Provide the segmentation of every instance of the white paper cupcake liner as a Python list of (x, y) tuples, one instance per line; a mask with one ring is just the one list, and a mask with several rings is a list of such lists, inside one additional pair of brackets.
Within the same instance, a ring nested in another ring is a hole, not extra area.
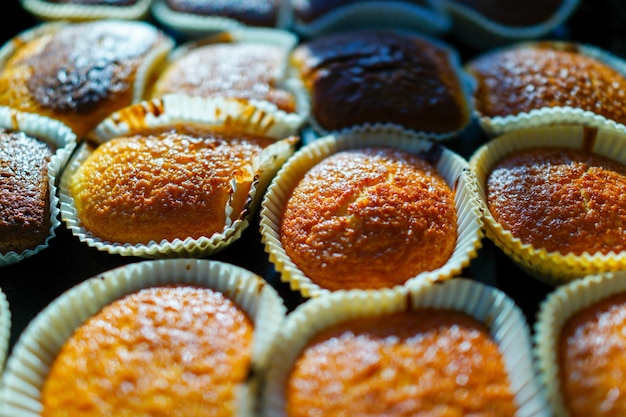
[[(11, 331), (12, 320), (10, 307), (8, 301), (4, 292), (0, 288), (0, 375), (3, 373), (5, 362), (7, 356)], [(0, 382), (0, 390), (2, 385)]]
[(69, 128), (58, 121), (34, 114), (19, 112), (0, 105), (0, 127), (21, 132), (52, 144), (57, 148), (50, 160), (48, 166), (48, 175), (50, 218), (51, 224), (48, 236), (44, 242), (37, 246), (19, 253), (12, 251), (5, 253), (0, 253), (0, 267), (19, 262), (38, 253), (49, 246), (50, 241), (56, 236), (56, 229), (61, 223), (59, 217), (59, 198), (57, 192), (58, 179), (76, 145), (76, 136)]
[(589, 150), (595, 153), (626, 164), (626, 137), (621, 133), (608, 130), (600, 130), (591, 139), (585, 127), (579, 126), (554, 126), (522, 129), (510, 132), (492, 140), (481, 147), (470, 158), (469, 167), (476, 174), (478, 187), (477, 191), (482, 209), (486, 235), (490, 239), (523, 270), (536, 278), (553, 285), (559, 285), (571, 280), (591, 274), (622, 269), (626, 269), (626, 253), (593, 254), (585, 253), (579, 256), (570, 253), (566, 255), (556, 252), (552, 252), (523, 243), (520, 239), (513, 236), (511, 232), (502, 228), (487, 208), (485, 184), (491, 169), (501, 158), (519, 150), (542, 147), (564, 147)]
[(579, 6), (581, 0), (563, 0), (560, 7), (547, 20), (528, 26), (512, 26), (499, 23), (488, 18), (472, 8), (467, 6), (456, 0), (443, 0), (443, 7), (449, 14), (452, 21), (452, 31), (460, 41), (473, 48), (480, 49), (492, 48), (516, 41), (540, 38), (548, 34), (568, 19)]
[(22, 7), (35, 17), (41, 20), (58, 20), (81, 21), (103, 19), (113, 19), (138, 20), (147, 17), (151, 0), (139, 0), (133, 5), (126, 6), (106, 5), (70, 4), (61, 4), (43, 0), (20, 0)]
[(440, 0), (427, 0), (425, 5), (420, 5), (407, 1), (371, 1), (361, 2), (357, 1), (350, 4), (338, 7), (311, 22), (305, 22), (299, 19), (292, 13), (293, 21), (290, 26), (293, 31), (305, 37), (316, 37), (328, 33), (343, 30), (386, 27), (391, 28), (404, 28), (435, 35), (445, 34), (451, 27), (452, 23)]
[[(120, 110), (104, 121), (90, 134), (90, 138), (97, 143), (102, 143), (112, 138), (145, 128), (174, 124), (182, 122), (195, 122), (207, 126), (232, 128), (232, 131), (260, 135), (276, 139), (275, 143), (263, 150), (249, 168), (255, 174), (246, 205), (238, 219), (226, 225), (223, 232), (194, 239), (190, 238), (138, 244), (104, 241), (84, 228), (80, 221), (69, 187), (72, 176), (92, 151), (86, 143), (81, 144), (64, 170), (59, 187), (61, 215), (68, 229), (81, 241), (99, 250), (124, 256), (137, 256), (147, 258), (182, 257), (204, 257), (220, 251), (238, 239), (249, 224), (249, 220), (257, 210), (264, 192), (278, 169), (293, 153), (297, 138), (292, 136), (301, 122), (298, 115), (258, 108), (243, 100), (209, 99), (179, 95), (169, 95)], [(225, 208), (227, 216), (232, 212), (228, 204)]]
[(354, 319), (364, 319), (413, 309), (428, 308), (454, 310), (466, 313), (483, 323), (498, 346), (503, 357), (518, 408), (517, 417), (550, 416), (547, 400), (543, 393), (533, 366), (532, 348), (530, 330), (522, 312), (506, 294), (495, 288), (464, 278), (454, 278), (437, 285), (425, 284), (392, 290), (335, 292), (306, 302), (287, 317), (280, 331), (272, 352), (262, 397), (263, 417), (285, 416), (284, 408), (285, 404), (284, 389), (290, 370), (302, 350), (315, 335), (335, 324)]
[(445, 265), (433, 271), (424, 272), (406, 281), (405, 285), (410, 285), (424, 281), (434, 282), (444, 280), (460, 273), (477, 255), (477, 250), (481, 247), (482, 227), (480, 204), (477, 200), (475, 179), (466, 168), (467, 162), (461, 157), (438, 144), (420, 139), (403, 131), (382, 128), (358, 131), (341, 135), (330, 135), (303, 147), (283, 165), (269, 187), (262, 203), (260, 222), (262, 241), (271, 261), (279, 272), (283, 281), (288, 282), (293, 290), (298, 290), (305, 297), (316, 297), (330, 292), (315, 283), (300, 270), (289, 257), (282, 246), (280, 239), (280, 227), (284, 205), (297, 181), (307, 170), (326, 157), (342, 150), (373, 146), (388, 146), (414, 153), (436, 149), (442, 152), (436, 167), (446, 182), (455, 192), (458, 232), (456, 246), (452, 255)]
[(286, 310), (277, 292), (260, 277), (240, 267), (216, 261), (179, 259), (175, 260), (144, 261), (117, 268), (95, 276), (70, 289), (55, 300), (35, 317), (20, 336), (8, 360), (0, 393), (0, 415), (8, 417), (34, 417), (40, 415), (42, 405), (40, 401), (41, 389), (54, 359), (64, 343), (82, 323), (106, 305), (123, 296), (145, 288), (170, 284), (200, 285), (225, 294), (249, 315), (254, 324), (252, 366), (261, 376), (267, 364), (270, 346), (284, 319)]
[(555, 417), (568, 417), (568, 413), (561, 394), (561, 384), (559, 375), (558, 348), (560, 335), (565, 322), (576, 313), (606, 298), (626, 291), (626, 272), (618, 271), (594, 275), (590, 275), (562, 286), (551, 293), (541, 304), (534, 327), (534, 356), (541, 383), (547, 396)]

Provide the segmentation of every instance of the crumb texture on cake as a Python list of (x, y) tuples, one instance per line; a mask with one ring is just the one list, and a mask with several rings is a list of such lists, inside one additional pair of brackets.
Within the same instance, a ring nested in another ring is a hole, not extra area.
[(563, 402), (571, 417), (595, 416), (599, 417), (626, 416), (626, 402), (624, 381), (626, 380), (626, 364), (624, 350), (626, 343), (626, 336), (623, 330), (626, 325), (626, 294), (621, 293), (608, 297), (573, 315), (564, 325), (559, 336), (558, 347), (558, 366)]
[(457, 220), (453, 192), (430, 163), (418, 156), (389, 148), (367, 148), (343, 151), (328, 157), (310, 169), (296, 186), (286, 202), (280, 228), (280, 240), (287, 254), (303, 273), (318, 285), (329, 290), (390, 287), (401, 284), (422, 272), (436, 269), (445, 264), (454, 251), (457, 235)]
[(424, 309), (344, 322), (325, 329), (307, 344), (297, 359), (287, 380), (285, 391), (285, 410), (288, 417), (319, 415), (383, 415), (391, 417), (424, 415), (453, 416), (483, 415), (514, 416), (517, 409), (502, 355), (484, 326), (470, 316), (456, 311)]
[(50, 233), (51, 224), (48, 179), (48, 165), (54, 151), (54, 146), (21, 132), (0, 129), (0, 253), (6, 253), (12, 251), (19, 253), (27, 249), (35, 249), (39, 244), (43, 244)]
[(626, 96), (626, 78), (614, 68), (594, 58), (585, 55), (573, 47), (553, 47), (548, 43), (540, 43), (536, 45), (520, 46), (490, 53), (476, 59), (467, 65), (467, 70), (475, 76), (478, 84), (475, 94), (475, 108), (483, 116), (490, 117), (515, 115), (546, 107), (570, 107), (585, 110), (623, 124), (626, 124), (626, 108), (623, 104)]
[(235, 387), (244, 382), (249, 372), (251, 361), (253, 323), (243, 310), (222, 294), (207, 288), (183, 286), (163, 286), (144, 289), (126, 296), (106, 306), (80, 326), (64, 344), (53, 362), (42, 389), (42, 417), (69, 416), (79, 417), (96, 416), (143, 416), (154, 415), (191, 416), (207, 415), (216, 416), (232, 416), (235, 408)]
[[(188, 124), (150, 129), (112, 139), (99, 146), (81, 165), (71, 178), (70, 189), (80, 221), (86, 229), (99, 238), (110, 242), (147, 244), (152, 241), (207, 237), (223, 231), (229, 221), (239, 218), (246, 203), (254, 174), (251, 169), (252, 159), (273, 141), (264, 137), (222, 132)], [(227, 205), (234, 209), (228, 220), (226, 216)], [(231, 180), (237, 184), (235, 192)]]
[(612, 251), (619, 252), (626, 249), (626, 192), (626, 166), (614, 160), (582, 150), (562, 148), (540, 148), (517, 152), (503, 159), (494, 166), (487, 179), (486, 194), (488, 207), (495, 220), (516, 237), (535, 247), (566, 254), (571, 252), (579, 256), (585, 252), (606, 254)]
[(289, 112), (295, 112), (296, 107), (294, 94), (279, 86), (277, 76), (286, 62), (287, 52), (279, 46), (259, 43), (233, 43), (205, 44), (192, 49), (175, 60), (159, 75), (151, 95), (156, 97), (172, 93), (180, 93), (205, 97), (217, 96), (261, 100), (266, 100), (275, 104), (279, 109)]
[(296, 47), (292, 55), (291, 63), (299, 73), (310, 96), (312, 116), (322, 128), (330, 131), (368, 123), (393, 123), (412, 130), (439, 133), (445, 133), (462, 129), (469, 121), (470, 113), (458, 71), (453, 65), (450, 52), (434, 43), (405, 33), (381, 30), (343, 32), (324, 36), (305, 42)]

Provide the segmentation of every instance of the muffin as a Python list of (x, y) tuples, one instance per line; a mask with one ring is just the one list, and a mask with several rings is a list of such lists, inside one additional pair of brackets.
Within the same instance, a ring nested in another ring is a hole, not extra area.
[(624, 365), (623, 355), (625, 343), (623, 332), (626, 296), (625, 277), (623, 271), (589, 276), (563, 286), (550, 294), (542, 304), (535, 325), (535, 353), (539, 370), (555, 416), (609, 416), (622, 415), (626, 409), (623, 381)]
[(625, 153), (622, 134), (609, 131), (596, 131), (574, 126), (568, 126), (523, 129), (500, 136), (477, 151), (470, 160), (470, 166), (477, 174), (485, 215), (487, 234), (530, 274), (554, 283), (561, 282), (591, 273), (619, 269), (626, 261), (624, 244), (626, 240), (622, 225), (626, 215), (626, 201), (622, 195), (626, 182)]
[(244, 27), (286, 28), (288, 13), (286, 1), (278, 0), (244, 0), (235, 2), (223, 0), (216, 1), (212, 0), (155, 0), (151, 6), (152, 14), (157, 22), (184, 37), (200, 37), (213, 33), (232, 30)]
[(108, 271), (85, 281), (63, 294), (33, 320), (18, 340), (8, 361), (1, 396), (8, 415), (35, 413), (44, 416), (67, 415), (145, 415), (157, 413), (185, 416), (204, 414), (220, 416), (243, 415), (254, 407), (257, 381), (265, 371), (269, 346), (285, 315), (285, 309), (278, 294), (258, 276), (241, 268), (215, 261), (178, 259), (134, 263)]
[[(358, 132), (337, 137), (330, 136), (303, 147), (277, 174), (264, 199), (261, 214), (261, 233), (271, 260), (283, 279), (305, 296), (316, 296), (330, 291), (360, 289), (379, 289), (407, 285), (412, 280), (443, 280), (453, 275), (474, 256), (479, 239), (480, 221), (469, 185), (471, 181), (468, 177), (457, 183), (464, 174), (465, 161), (452, 152), (411, 136), (385, 130), (377, 132)], [(465, 198), (467, 207), (459, 205)]]
[[(371, 292), (341, 292), (311, 300), (299, 307), (286, 318), (273, 351), (263, 395), (263, 415), (267, 417), (317, 415), (383, 415), (387, 416), (428, 415), (496, 415), (501, 416), (546, 415), (547, 409), (532, 368), (529, 330), (519, 309), (505, 297), (505, 306), (485, 301), (491, 311), (483, 312), (477, 306), (475, 296), (494, 301), (500, 291), (465, 279), (452, 279), (438, 286), (426, 285), (407, 291)], [(513, 339), (515, 347), (507, 346)]]
[(291, 29), (304, 36), (311, 38), (327, 33), (351, 29), (371, 29), (385, 27), (412, 29), (422, 33), (443, 34), (450, 28), (451, 22), (440, 1), (425, 0), (391, 1), (386, 2), (345, 0), (338, 1), (318, 0), (290, 0), (293, 11)]
[(39, 26), (17, 36), (0, 51), (3, 63), (0, 75), (0, 105), (26, 112), (40, 114), (60, 121), (68, 125), (80, 138), (113, 112), (140, 100), (144, 92), (144, 86), (154, 65), (164, 58), (173, 45), (173, 41), (155, 27), (143, 22), (102, 20), (85, 23), (50, 23)]
[(46, 20), (50, 21), (55, 20), (82, 21), (104, 19), (115, 19), (136, 20), (145, 18), (149, 10), (150, 0), (20, 0), (24, 9), (37, 18), (41, 20)]
[(89, 244), (114, 253), (144, 256), (195, 256), (216, 251), (238, 238), (247, 225), (269, 180), (292, 151), (298, 138), (290, 136), (295, 130), (286, 119), (287, 113), (273, 115), (237, 100), (191, 98), (187, 96), (165, 96), (160, 100), (145, 102), (122, 110), (105, 121), (94, 133), (100, 133), (98, 147), (85, 142), (76, 154), (63, 174), (60, 188), (62, 203), (62, 217), (74, 234)]
[(469, 86), (457, 65), (457, 57), (454, 52), (438, 42), (404, 32), (380, 31), (349, 31), (323, 36), (301, 44), (295, 48), (291, 58), (292, 67), (302, 81), (310, 99), (311, 124), (321, 134), (366, 124), (391, 124), (435, 138), (448, 138), (469, 125), (471, 114)]
[(623, 65), (617, 59), (600, 50), (576, 44), (559, 42), (536, 42), (517, 44), (480, 55), (466, 64), (466, 70), (476, 79), (477, 85), (474, 96), (474, 107), (483, 126), (491, 135), (528, 125), (573, 123), (600, 126), (613, 124), (624, 125), (626, 121), (626, 113), (622, 104), (626, 90), (626, 77)]
[(453, 33), (458, 40), (475, 49), (487, 49), (517, 41), (542, 38), (548, 36), (560, 26), (566, 22), (579, 6), (581, 0), (557, 0), (535, 1), (531, 2), (518, 0), (504, 2), (495, 0), (443, 0), (443, 9), (451, 15)]
[(48, 246), (49, 241), (55, 236), (55, 229), (60, 223), (57, 218), (58, 212), (55, 180), (75, 144), (75, 137), (67, 128), (54, 121), (33, 115), (18, 113), (5, 109), (0, 111), (0, 202), (0, 266), (14, 263), (33, 255)]
[(297, 112), (296, 94), (287, 86), (286, 71), (288, 54), (296, 42), (295, 37), (287, 32), (276, 29), (247, 29), (227, 33), (182, 45), (172, 53), (167, 63), (159, 73), (149, 98), (176, 93), (206, 97), (218, 96), (270, 102), (285, 112)]

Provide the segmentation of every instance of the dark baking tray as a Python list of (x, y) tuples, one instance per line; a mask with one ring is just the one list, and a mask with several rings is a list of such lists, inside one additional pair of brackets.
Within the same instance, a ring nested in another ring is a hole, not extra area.
[[(108, 254), (89, 247), (78, 240), (63, 225), (57, 229), (56, 234), (49, 247), (36, 255), (16, 264), (0, 268), (0, 286), (8, 298), (12, 315), (11, 349), (28, 323), (54, 299), (66, 290), (86, 279), (113, 268), (145, 259)], [(477, 257), (461, 275), (499, 288), (511, 297), (526, 315), (529, 325), (533, 325), (540, 303), (553, 288), (524, 273), (487, 239), (483, 239), (483, 245)], [(567, 23), (551, 34), (552, 38), (568, 39), (594, 44), (621, 56), (626, 53), (626, 5), (619, 0), (583, 1), (577, 11)], [(240, 239), (228, 248), (217, 254), (208, 258), (239, 265), (263, 277), (279, 291), (290, 311), (304, 301), (297, 292), (292, 291), (286, 283), (281, 282), (280, 277), (269, 261), (260, 237), (257, 215)], [(17, 0), (13, 0), (2, 5), (4, 10), (0, 17), (0, 35), (2, 44), (18, 33), (39, 23), (22, 10)], [(467, 158), (482, 144), (487, 140), (477, 126), (473, 124), (457, 138), (444, 142), (443, 145)], [(458, 48), (463, 62), (479, 52), (465, 47), (455, 38), (443, 39)], [(602, 31), (592, 30), (600, 26)]]

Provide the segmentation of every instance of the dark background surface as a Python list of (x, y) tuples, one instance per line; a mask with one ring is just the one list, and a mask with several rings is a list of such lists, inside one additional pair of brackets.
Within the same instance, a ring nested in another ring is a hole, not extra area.
[[(11, 349), (23, 330), (36, 314), (61, 293), (84, 280), (115, 267), (144, 259), (109, 254), (89, 247), (78, 240), (62, 225), (57, 232), (49, 247), (38, 254), (16, 264), (0, 268), (0, 287), (8, 298), (12, 315)], [(608, 50), (622, 57), (626, 56), (626, 2), (619, 0), (583, 1), (571, 19), (552, 33), (549, 37), (590, 43)], [(552, 288), (524, 273), (487, 239), (483, 239), (483, 248), (462, 275), (498, 287), (514, 299), (524, 312), (531, 327), (540, 303)], [(261, 243), (257, 216), (234, 245), (209, 258), (242, 266), (266, 278), (281, 293), (290, 311), (303, 301), (299, 294), (290, 290), (289, 286), (282, 282), (270, 263)], [(23, 11), (17, 0), (11, 0), (3, 3), (3, 11), (0, 16), (0, 41), (3, 43), (20, 32), (33, 26), (39, 22)], [(459, 137), (443, 144), (467, 158), (486, 140), (475, 124)], [(467, 60), (479, 52), (466, 47), (454, 37), (443, 38), (458, 49), (462, 59)]]

